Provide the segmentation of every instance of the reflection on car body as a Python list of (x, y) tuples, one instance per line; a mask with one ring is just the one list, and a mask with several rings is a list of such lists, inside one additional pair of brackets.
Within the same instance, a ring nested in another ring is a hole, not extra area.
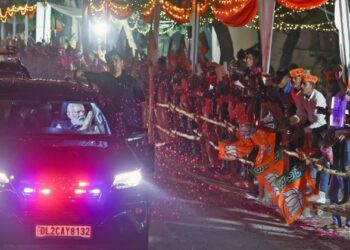
[[(152, 172), (154, 152), (153, 146), (148, 144), (142, 133), (135, 135), (133, 141), (118, 135), (118, 125), (113, 119), (113, 108), (107, 105), (101, 106), (98, 95), (86, 87), (67, 82), (36, 80), (24, 80), (8, 81), (0, 80), (0, 211), (0, 245), (8, 242), (33, 241), (40, 243), (54, 240), (63, 241), (67, 239), (81, 240), (90, 242), (113, 243), (117, 242), (119, 246), (132, 244), (133, 249), (147, 249), (150, 218), (150, 202), (147, 187), (147, 173)], [(79, 104), (79, 117), (84, 118), (81, 124), (75, 124), (68, 115), (67, 107), (70, 103)], [(92, 129), (81, 129), (80, 125), (86, 124), (87, 113), (91, 115), (88, 125)], [(79, 126), (65, 126), (69, 123)]]
[(17, 54), (12, 52), (0, 52), (0, 78), (20, 78), (27, 79), (31, 78), (29, 73), (27, 69), (21, 62), (17, 57)]

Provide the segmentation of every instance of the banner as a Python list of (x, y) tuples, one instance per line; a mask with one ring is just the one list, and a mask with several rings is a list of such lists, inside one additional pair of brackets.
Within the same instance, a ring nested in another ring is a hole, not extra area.
[(241, 138), (241, 139), (235, 142), (218, 141), (220, 142), (218, 143), (219, 149), (219, 159), (222, 160), (228, 160), (230, 161), (235, 160), (238, 158), (247, 158), (248, 154), (253, 150), (254, 146), (253, 142), (249, 139), (247, 139)]
[(265, 162), (271, 162), (271, 159), (274, 159), (274, 155), (275, 141), (276, 137), (275, 133), (262, 129), (258, 129), (249, 137), (244, 137), (239, 134), (237, 136), (237, 141), (233, 142), (221, 141), (219, 143), (219, 160), (235, 160), (238, 158), (246, 158), (250, 152), (254, 149), (255, 146), (258, 146), (258, 153), (254, 164), (261, 165), (266, 165)]
[(266, 157), (266, 161), (262, 165), (253, 167), (250, 169), (251, 173), (255, 176), (259, 183), (261, 185), (267, 190), (274, 204), (278, 204), (278, 200), (280, 195), (280, 189), (276, 183), (276, 180), (282, 175), (284, 171), (283, 150), (284, 149), (280, 148), (268, 159)]
[(278, 203), (282, 214), (288, 224), (292, 223), (301, 215), (304, 210), (308, 205), (306, 198), (307, 192), (306, 194), (307, 184), (311, 188), (314, 193), (315, 189), (315, 185), (313, 180), (310, 175), (310, 168), (308, 168), (304, 165), (295, 167), (290, 171), (284, 174), (276, 180), (276, 184), (281, 191), (279, 196)]

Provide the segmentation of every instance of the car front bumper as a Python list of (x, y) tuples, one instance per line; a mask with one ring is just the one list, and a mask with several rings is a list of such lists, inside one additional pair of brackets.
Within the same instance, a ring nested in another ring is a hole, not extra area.
[(150, 203), (148, 195), (141, 187), (123, 190), (114, 190), (105, 195), (95, 199), (67, 199), (51, 201), (25, 200), (19, 198), (14, 192), (0, 192), (0, 236), (7, 241), (11, 242), (28, 241), (47, 241), (61, 239), (54, 237), (35, 238), (35, 232), (36, 225), (68, 225), (91, 226), (91, 239), (71, 238), (68, 239), (108, 242), (123, 239), (125, 235), (133, 235), (144, 231), (148, 229), (150, 221)]

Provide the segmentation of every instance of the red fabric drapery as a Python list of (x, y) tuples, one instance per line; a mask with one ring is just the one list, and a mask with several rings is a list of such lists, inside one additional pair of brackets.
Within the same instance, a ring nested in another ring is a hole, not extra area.
[(247, 24), (256, 16), (257, 12), (257, 6), (256, 1), (251, 1), (242, 11), (238, 13), (236, 18), (233, 18), (230, 20), (223, 21), (226, 25), (238, 27), (241, 27)]
[(163, 9), (168, 16), (175, 21), (181, 23), (185, 23), (190, 22), (190, 18), (191, 10), (192, 9), (188, 8), (179, 7), (173, 4), (169, 1), (168, 0), (164, 0), (163, 3)]
[[(256, 15), (257, 11), (257, 5), (256, 0), (248, 0), (237, 4), (237, 2), (231, 2), (228, 7), (228, 5), (227, 4), (223, 5), (219, 4), (216, 4), (212, 6), (214, 15), (217, 19), (227, 25), (231, 26), (240, 27), (245, 25), (251, 21)], [(234, 11), (229, 11), (227, 10), (232, 10), (235, 9)]]
[(308, 9), (312, 9), (320, 6), (328, 1), (329, 0), (306, 0), (308, 1), (302, 0), (277, 0), (280, 4), (289, 9), (296, 10)]
[(120, 4), (109, 2), (108, 5), (110, 12), (115, 18), (120, 19), (125, 19), (129, 17), (133, 14), (133, 10), (131, 8), (129, 4)]

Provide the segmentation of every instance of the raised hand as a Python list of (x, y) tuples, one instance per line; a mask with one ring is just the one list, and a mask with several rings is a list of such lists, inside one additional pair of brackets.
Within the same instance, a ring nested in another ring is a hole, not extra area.
[(85, 131), (89, 129), (91, 125), (93, 117), (93, 112), (91, 111), (89, 111), (86, 117), (82, 126), (79, 130), (80, 131)]

